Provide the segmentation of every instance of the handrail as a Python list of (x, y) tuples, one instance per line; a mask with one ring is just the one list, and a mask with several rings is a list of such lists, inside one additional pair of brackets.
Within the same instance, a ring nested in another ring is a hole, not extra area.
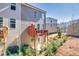
[(0, 34), (2, 37), (3, 38), (7, 37), (8, 32), (8, 28), (6, 26), (2, 26), (1, 28), (0, 26), (0, 31), (1, 33)]

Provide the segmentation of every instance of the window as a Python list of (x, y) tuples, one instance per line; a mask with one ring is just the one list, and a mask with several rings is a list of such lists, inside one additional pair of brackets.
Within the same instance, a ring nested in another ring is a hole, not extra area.
[(44, 14), (42, 14), (42, 19), (44, 19)]
[(16, 3), (11, 3), (11, 10), (16, 10)]
[(0, 26), (3, 26), (3, 19), (4, 18), (0, 17)]
[(10, 20), (10, 28), (16, 28), (16, 20), (12, 18)]
[(36, 18), (36, 16), (37, 12), (35, 10), (34, 12), (34, 18)]
[(51, 22), (52, 24), (52, 19)]
[(37, 30), (40, 30), (40, 24), (37, 24)]
[(44, 30), (45, 27), (44, 24), (42, 25)]
[(51, 28), (52, 26), (52, 20), (50, 21), (51, 23)]

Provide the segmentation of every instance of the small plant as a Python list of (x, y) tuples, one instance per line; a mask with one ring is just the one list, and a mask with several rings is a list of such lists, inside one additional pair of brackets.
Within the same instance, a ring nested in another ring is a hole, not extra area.
[(20, 49), (21, 49), (21, 51), (24, 57), (26, 54), (26, 49), (27, 49), (29, 45), (27, 44), (23, 44)]
[(53, 54), (52, 55), (52, 50), (50, 48), (47, 52), (47, 56), (52, 56)]
[(56, 37), (55, 36), (54, 40), (51, 41), (47, 48), (46, 56), (47, 54), (47, 56), (51, 56), (55, 54), (60, 46), (62, 45), (63, 41), (63, 39), (62, 41), (60, 37), (60, 39)]
[(54, 54), (57, 50), (60, 44), (59, 43), (57, 40), (54, 40), (52, 43), (52, 51)]
[(31, 56), (31, 49), (28, 47), (26, 50), (26, 56)]
[(31, 49), (31, 52), (32, 56), (36, 56), (36, 49)]
[(18, 56), (22, 56), (23, 54), (19, 48), (18, 53), (19, 51)]
[(52, 45), (50, 43), (49, 46), (47, 48), (46, 55), (48, 56), (52, 56)]

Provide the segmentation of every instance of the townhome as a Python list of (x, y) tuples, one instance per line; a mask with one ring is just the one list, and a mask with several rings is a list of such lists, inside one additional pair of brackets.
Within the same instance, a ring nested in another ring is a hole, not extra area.
[(52, 17), (47, 17), (46, 20), (46, 29), (47, 29), (49, 34), (56, 33), (57, 31), (57, 19), (51, 18)]
[(67, 33), (67, 29), (69, 24), (69, 22), (64, 22), (59, 24), (58, 25), (58, 26), (60, 29), (62, 33)]
[[(0, 3), (0, 25), (3, 26), (7, 26), (8, 28), (8, 33), (9, 31), (8, 36), (6, 39), (8, 41), (6, 42), (7, 46), (11, 46), (18, 45), (20, 46), (22, 44), (26, 44), (26, 43), (33, 46), (31, 47), (34, 47), (34, 42), (36, 46), (38, 44), (36, 43), (42, 40), (43, 40), (44, 36), (38, 37), (40, 38), (36, 37), (35, 38), (29, 35), (28, 32), (29, 32), (28, 28), (32, 26), (33, 28), (31, 29), (37, 30), (41, 31), (39, 30), (45, 30), (46, 26), (45, 25), (46, 19), (45, 21), (46, 17), (46, 11), (43, 10), (38, 8), (26, 3), (21, 3), (23, 4), (19, 3)], [(36, 39), (35, 43), (34, 40), (34, 39)]]
[(73, 20), (68, 23), (70, 23), (67, 29), (67, 34), (70, 35), (75, 36), (79, 36), (79, 19), (75, 19), (77, 20)]
[[(38, 43), (42, 44), (40, 43), (43, 42), (44, 38), (44, 36), (41, 36), (40, 38), (39, 34), (35, 34), (35, 35), (39, 35), (35, 37), (37, 38), (34, 37), (34, 38), (29, 35), (28, 36), (28, 31), (27, 30), (29, 26), (34, 25), (35, 29), (37, 32), (41, 30), (44, 30), (45, 28), (45, 21), (46, 15), (46, 11), (40, 9), (31, 5), (27, 4), (21, 4), (21, 34), (23, 35), (20, 36), (22, 41), (20, 42), (25, 43), (27, 42), (29, 44), (31, 42), (32, 47), (34, 48), (34, 45), (38, 45)], [(32, 30), (33, 33), (30, 33), (34, 35), (34, 33)], [(37, 44), (34, 43), (35, 41), (36, 43)], [(27, 32), (27, 33), (26, 34), (26, 32)], [(37, 40), (34, 40), (35, 39)], [(29, 40), (30, 40), (30, 41), (29, 41)]]

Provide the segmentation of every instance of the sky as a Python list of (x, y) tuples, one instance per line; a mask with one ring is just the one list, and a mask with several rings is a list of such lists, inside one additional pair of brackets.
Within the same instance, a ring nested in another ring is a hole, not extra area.
[(44, 10), (47, 11), (47, 15), (46, 13), (47, 17), (51, 17), (57, 19), (58, 21), (58, 23), (67, 22), (72, 20), (77, 19), (79, 18), (79, 3), (32, 3), (32, 5)]

